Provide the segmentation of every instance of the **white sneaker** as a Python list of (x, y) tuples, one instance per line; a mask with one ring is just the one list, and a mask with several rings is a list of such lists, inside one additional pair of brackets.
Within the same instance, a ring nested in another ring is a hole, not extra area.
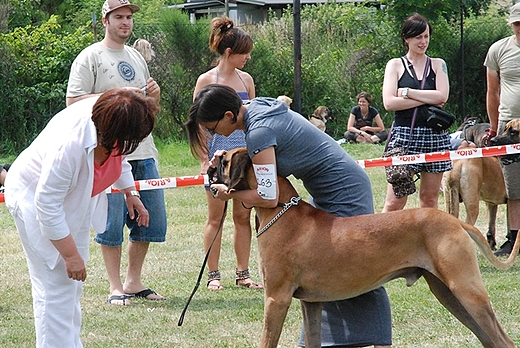
[(346, 142), (346, 139), (344, 138), (342, 138), (336, 141), (336, 142), (341, 145), (342, 144)]

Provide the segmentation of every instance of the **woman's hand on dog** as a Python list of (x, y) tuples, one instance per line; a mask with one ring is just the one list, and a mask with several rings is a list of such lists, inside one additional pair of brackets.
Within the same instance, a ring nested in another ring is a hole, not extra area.
[(210, 161), (209, 163), (209, 167), (213, 167), (214, 168), (218, 167), (218, 165), (223, 156), (225, 155), (227, 151), (223, 150), (219, 150), (215, 151), (214, 155)]
[(210, 187), (213, 197), (219, 199), (223, 201), (226, 201), (232, 198), (230, 194), (236, 190), (233, 189), (229, 190), (227, 186), (223, 184), (212, 184)]

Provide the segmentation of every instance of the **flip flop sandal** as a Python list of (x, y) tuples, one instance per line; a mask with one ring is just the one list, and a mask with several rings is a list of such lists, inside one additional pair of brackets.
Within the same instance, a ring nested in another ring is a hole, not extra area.
[[(107, 303), (112, 305), (116, 305), (123, 306), (130, 305), (128, 304), (130, 303), (126, 304), (126, 300), (127, 300), (132, 297), (134, 297), (126, 294), (122, 294), (124, 295), (110, 295), (107, 299)], [(122, 304), (111, 303), (113, 302), (111, 301), (122, 301)]]
[(236, 284), (238, 286), (239, 286), (251, 289), (264, 289), (263, 285), (261, 284), (259, 284), (251, 280), (252, 281), (247, 283), (243, 283), (239, 284), (238, 282), (239, 282), (237, 279)]
[(164, 296), (162, 299), (148, 298), (149, 295), (153, 295), (162, 296), (158, 294), (153, 290), (149, 288), (148, 288), (146, 289), (145, 289), (136, 293), (130, 293), (126, 294), (127, 296), (137, 298), (141, 298), (149, 300), (159, 301), (166, 300), (166, 299)]
[(224, 287), (219, 283), (212, 283), (217, 281), (220, 282), (220, 280), (218, 279), (213, 279), (208, 281), (207, 286), (208, 290), (215, 291), (219, 291), (224, 289)]
[(224, 289), (224, 288), (221, 284), (217, 285), (211, 284), (211, 282), (215, 281), (219, 281), (219, 283), (221, 279), (221, 275), (219, 270), (215, 270), (213, 271), (209, 271), (208, 273), (208, 277), (207, 286), (208, 290), (215, 291), (219, 291)]
[[(251, 289), (264, 289), (263, 285), (261, 284), (256, 283), (252, 281), (250, 276), (249, 269), (244, 270), (240, 270), (236, 269), (236, 285), (238, 286), (245, 287)], [(251, 282), (243, 283), (238, 284), (241, 280), (245, 280), (247, 279), (251, 280), (249, 281)]]

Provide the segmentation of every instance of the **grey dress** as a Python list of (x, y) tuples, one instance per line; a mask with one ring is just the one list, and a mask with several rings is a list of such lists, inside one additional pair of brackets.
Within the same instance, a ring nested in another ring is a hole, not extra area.
[[(316, 207), (339, 216), (346, 217), (374, 213), (371, 185), (367, 174), (330, 136), (319, 130), (301, 115), (290, 110), (286, 104), (271, 98), (254, 98), (248, 108), (244, 117), (247, 147), (250, 157), (271, 146), (275, 147), (277, 174), (283, 177), (291, 175), (301, 180), (312, 198)], [(384, 286), (375, 290), (351, 299), (324, 303), (322, 314), (322, 347), (337, 346), (391, 345), (391, 314), (389, 301)], [(299, 342), (303, 347), (303, 335)]]

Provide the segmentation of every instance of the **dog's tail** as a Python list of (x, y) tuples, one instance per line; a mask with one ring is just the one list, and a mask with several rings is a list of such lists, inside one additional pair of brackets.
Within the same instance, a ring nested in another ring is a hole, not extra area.
[(474, 226), (466, 223), (460, 220), (461, 225), (467, 232), (471, 238), (477, 245), (481, 251), (491, 264), (498, 269), (502, 270), (506, 270), (510, 268), (514, 263), (518, 255), (518, 252), (520, 248), (520, 232), (517, 236), (513, 249), (511, 253), (507, 259), (503, 261), (495, 256), (483, 234)]

